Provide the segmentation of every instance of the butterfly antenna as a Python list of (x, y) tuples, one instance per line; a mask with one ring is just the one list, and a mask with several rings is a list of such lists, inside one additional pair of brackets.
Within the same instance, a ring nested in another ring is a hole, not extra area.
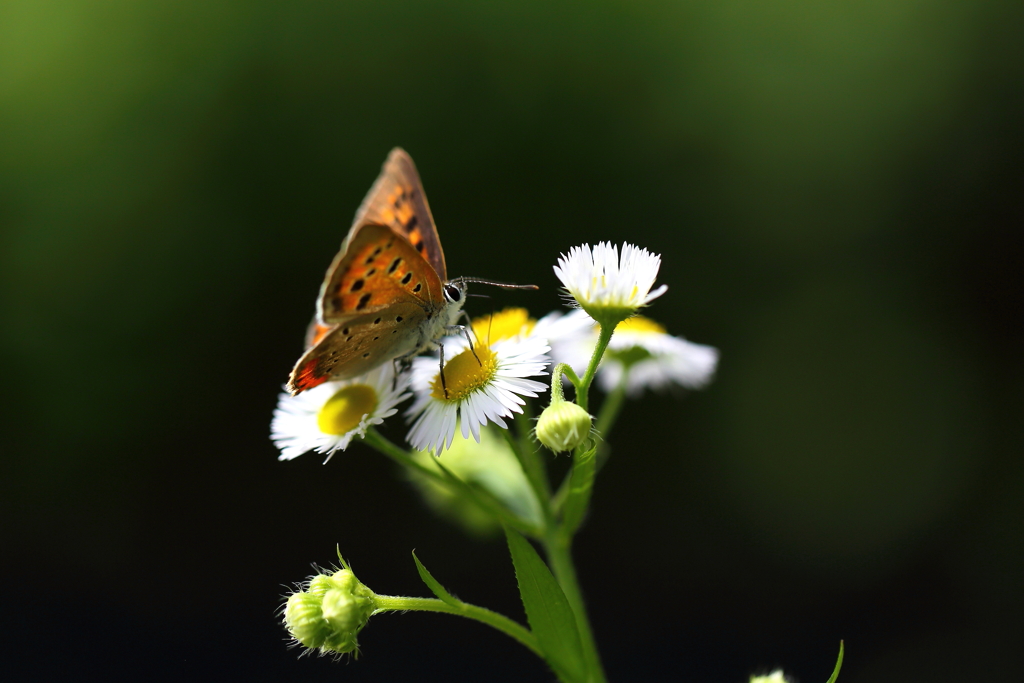
[(469, 277), (460, 277), (451, 281), (454, 283), (470, 283), (483, 284), (495, 286), (508, 289), (526, 289), (535, 290), (540, 289), (535, 285), (522, 285), (511, 283), (505, 283)]

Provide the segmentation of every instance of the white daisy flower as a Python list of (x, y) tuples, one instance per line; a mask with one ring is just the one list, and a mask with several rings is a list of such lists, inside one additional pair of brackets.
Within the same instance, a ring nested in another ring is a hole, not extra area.
[(363, 376), (343, 381), (327, 382), (294, 396), (282, 392), (271, 425), (271, 438), (280, 450), (279, 460), (290, 460), (311, 450), (327, 455), (325, 462), (337, 451), (346, 449), (353, 438), (362, 438), (370, 426), (379, 424), (397, 412), (397, 405), (410, 396), (407, 390), (409, 381), (405, 374), (396, 378), (392, 363), (387, 363)]
[(492, 422), (507, 429), (504, 419), (522, 411), (523, 396), (535, 397), (547, 388), (546, 384), (525, 378), (544, 374), (549, 361), (546, 355), (549, 347), (545, 339), (517, 334), (509, 338), (495, 340), (495, 326), (492, 320), (490, 337), (485, 327), (478, 335), (474, 354), (464, 340), (460, 343), (455, 339), (445, 342), (446, 357), (454, 349), (462, 349), (445, 364), (443, 386), (436, 358), (422, 357), (413, 361), (412, 385), (417, 397), (406, 414), (415, 421), (407, 437), (408, 442), (417, 450), (430, 450), (437, 454), (451, 446), (458, 424), (465, 439), (472, 433), (475, 441), (480, 442), (480, 426)]
[(606, 242), (602, 242), (591, 248), (588, 244), (570, 249), (568, 255), (561, 255), (554, 270), (569, 295), (596, 320), (607, 325), (613, 325), (630, 316), (638, 309), (664, 293), (668, 287), (663, 285), (656, 290), (651, 291), (660, 266), (660, 256), (624, 242), (620, 255), (618, 247)]
[(674, 384), (693, 389), (701, 388), (710, 382), (717, 366), (719, 354), (716, 348), (690, 342), (682, 338), (669, 335), (661, 325), (643, 316), (635, 316), (622, 322), (616, 327), (597, 378), (604, 391), (612, 391), (622, 380), (623, 373), (628, 373), (626, 377), (626, 391), (631, 396), (638, 396), (646, 388), (659, 390)]
[[(690, 342), (682, 338), (669, 335), (659, 323), (642, 316), (635, 316), (617, 324), (596, 379), (603, 390), (610, 391), (621, 381), (622, 375), (628, 368), (627, 391), (631, 396), (638, 396), (645, 388), (661, 389), (674, 384), (693, 389), (701, 388), (710, 382), (717, 366), (718, 352), (715, 348)], [(580, 317), (575, 310), (564, 317), (576, 317), (577, 321), (568, 321), (562, 324), (570, 333), (552, 340), (550, 354), (554, 363), (567, 363), (581, 376), (585, 372), (598, 339), (598, 327), (587, 315), (581, 316), (587, 324), (579, 325)]]

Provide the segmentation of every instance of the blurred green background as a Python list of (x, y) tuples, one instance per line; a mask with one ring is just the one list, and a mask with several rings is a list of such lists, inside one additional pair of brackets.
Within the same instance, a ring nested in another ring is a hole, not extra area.
[(1024, 326), (1023, 5), (1018, 1), (800, 2), (188, 2), (6, 2), (0, 5), (0, 341), (9, 389), (3, 393), (3, 668), (18, 680), (552, 680), (551, 674), (523, 648), (482, 626), (439, 615), (379, 616), (363, 633), (358, 663), (296, 658), (274, 616), (283, 588), (342, 551), (377, 592), (422, 595), (411, 550), (458, 596), (522, 618), (507, 552), (500, 542), (472, 541), (432, 515), (388, 462), (359, 444), (323, 466), (316, 455), (280, 464), (267, 433), (277, 393), (298, 353), (320, 281), (390, 147), (404, 146), (418, 163), (453, 274), (539, 284), (540, 293), (494, 292), (472, 310), (524, 303), (538, 316), (560, 305), (551, 265), (572, 244), (627, 240), (662, 254), (667, 293), (649, 311), (672, 332), (722, 349), (719, 378), (706, 392), (650, 397), (627, 407), (576, 554), (611, 679), (734, 682), (781, 664), (806, 683), (827, 679), (841, 637), (848, 646), (842, 682), (1016, 680), (1024, 593)]

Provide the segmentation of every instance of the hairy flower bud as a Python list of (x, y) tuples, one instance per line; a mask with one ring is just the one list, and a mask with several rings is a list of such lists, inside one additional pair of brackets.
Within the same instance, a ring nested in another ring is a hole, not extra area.
[(284, 623), (289, 632), (297, 642), (310, 649), (319, 649), (322, 654), (330, 653), (343, 654), (358, 651), (357, 635), (365, 625), (376, 607), (374, 593), (359, 581), (348, 567), (327, 575), (321, 574), (311, 578), (307, 584), (307, 590), (297, 592), (288, 597), (284, 612)]
[(538, 439), (542, 444), (554, 452), (569, 451), (583, 444), (590, 433), (592, 417), (584, 409), (574, 403), (562, 400), (552, 402), (542, 413), (537, 423), (535, 431)]
[(313, 649), (321, 647), (329, 635), (329, 627), (323, 618), (321, 606), (321, 599), (311, 593), (299, 592), (289, 596), (285, 609), (285, 614), (284, 618), (286, 627), (294, 639), (305, 647)]

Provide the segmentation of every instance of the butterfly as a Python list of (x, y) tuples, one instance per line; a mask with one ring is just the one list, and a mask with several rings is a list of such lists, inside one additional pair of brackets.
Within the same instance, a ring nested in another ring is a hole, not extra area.
[(307, 332), (306, 350), (293, 368), (286, 388), (294, 395), (328, 381), (354, 378), (394, 359), (402, 360), (439, 345), (438, 340), (456, 328), (466, 297), (467, 282), (487, 282), (470, 278), (447, 279), (444, 255), (422, 185), (411, 157), (400, 147), (390, 152), (380, 174), (357, 211), (351, 229), (328, 270), (319, 294), (315, 317)]

